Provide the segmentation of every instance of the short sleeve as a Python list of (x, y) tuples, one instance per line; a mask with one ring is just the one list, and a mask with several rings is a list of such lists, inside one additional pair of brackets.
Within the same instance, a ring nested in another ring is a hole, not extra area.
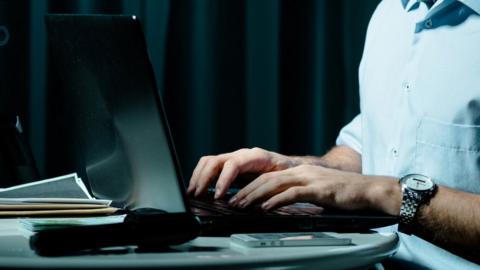
[(342, 128), (337, 138), (336, 143), (337, 146), (346, 146), (351, 148), (360, 154), (362, 153), (362, 131), (361, 114), (358, 114), (351, 122)]

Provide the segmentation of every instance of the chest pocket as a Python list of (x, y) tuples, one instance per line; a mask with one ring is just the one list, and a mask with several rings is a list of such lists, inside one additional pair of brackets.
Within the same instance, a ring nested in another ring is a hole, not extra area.
[(427, 118), (423, 118), (418, 124), (417, 131), (415, 161), (416, 171), (431, 177), (439, 184), (464, 191), (480, 193), (480, 126), (474, 125), (462, 125), (445, 123), (435, 120)]

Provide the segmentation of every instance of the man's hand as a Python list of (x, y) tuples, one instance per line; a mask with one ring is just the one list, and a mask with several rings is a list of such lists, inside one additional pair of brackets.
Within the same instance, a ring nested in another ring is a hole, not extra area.
[(306, 156), (301, 157), (297, 156), (286, 156), (259, 148), (243, 149), (230, 153), (223, 154), (215, 156), (205, 156), (201, 158), (193, 172), (187, 192), (190, 195), (199, 196), (205, 193), (210, 183), (218, 179), (216, 186), (215, 198), (221, 198), (226, 192), (236, 177), (242, 174), (249, 173), (259, 174), (288, 169), (303, 164), (315, 165), (347, 171), (361, 172), (361, 155), (350, 148), (345, 146), (336, 146), (322, 157)]
[(389, 177), (375, 176), (367, 176), (355, 173), (336, 170), (314, 165), (301, 165), (285, 170), (265, 173), (249, 184), (230, 200), (230, 204), (237, 207), (244, 208), (254, 203), (263, 202), (262, 208), (268, 210), (296, 202), (310, 202), (322, 206), (331, 206), (347, 210), (370, 209), (378, 210), (393, 215), (398, 215), (401, 202), (401, 190), (397, 180)]
[(243, 149), (230, 153), (223, 154), (215, 156), (205, 156), (200, 159), (192, 175), (187, 192), (190, 195), (199, 196), (205, 193), (210, 183), (218, 178), (216, 185), (215, 199), (222, 197), (239, 174), (250, 173), (258, 173), (258, 174), (286, 169), (294, 167), (299, 164), (299, 160), (293, 157), (290, 157), (258, 148)]

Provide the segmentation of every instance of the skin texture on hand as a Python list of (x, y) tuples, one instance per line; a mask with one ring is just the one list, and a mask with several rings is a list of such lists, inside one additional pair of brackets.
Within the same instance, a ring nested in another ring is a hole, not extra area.
[(201, 158), (193, 172), (187, 192), (189, 195), (200, 196), (206, 192), (210, 183), (217, 179), (215, 197), (217, 199), (222, 197), (226, 192), (232, 183), (239, 174), (250, 173), (262, 173), (281, 170), (297, 166), (299, 164), (298, 160), (293, 158), (259, 148), (254, 148), (250, 149), (243, 149), (230, 153), (223, 154), (215, 156), (205, 156)]
[(243, 149), (234, 152), (213, 156), (205, 156), (201, 158), (193, 172), (187, 191), (188, 194), (197, 197), (203, 195), (207, 191), (208, 187), (212, 182), (217, 181), (216, 188), (215, 198), (221, 198), (226, 192), (237, 176), (247, 173), (254, 173), (259, 174), (288, 169), (303, 164), (317, 165), (329, 168), (335, 168), (341, 170), (356, 172), (361, 172), (361, 158), (359, 154), (350, 148), (343, 146), (337, 146), (322, 157), (307, 156), (303, 157), (295, 156), (286, 156), (259, 148)]
[(398, 214), (401, 202), (400, 187), (397, 181), (393, 178), (368, 176), (350, 172), (346, 172), (313, 165), (300, 165), (293, 168), (263, 174), (240, 191), (230, 200), (230, 204), (236, 207), (243, 208), (262, 201), (262, 209), (269, 210), (297, 202), (308, 202), (323, 206), (329, 206), (349, 210), (370, 209), (382, 211), (394, 215)]
[(352, 149), (348, 147), (344, 146), (337, 146), (332, 148), (328, 153), (321, 157), (309, 156), (297, 157), (300, 161), (301, 164), (319, 165), (324, 167), (329, 168), (352, 172), (361, 173), (362, 171), (362, 164), (361, 155)]
[[(323, 157), (291, 157), (268, 151), (259, 148), (243, 149), (230, 153), (213, 156), (207, 156), (202, 158), (193, 172), (189, 187), (187, 191), (189, 195), (200, 196), (206, 192), (208, 187), (213, 181), (217, 180), (215, 198), (221, 198), (238, 175), (246, 173), (257, 173), (261, 175), (245, 187), (229, 201), (232, 206), (244, 208), (254, 203), (263, 203), (263, 209), (268, 210), (296, 202), (310, 202), (315, 204), (352, 210), (359, 209), (374, 209), (386, 212), (394, 215), (398, 214), (401, 198), (397, 181), (383, 177), (365, 176), (356, 172), (361, 170), (361, 159), (359, 154), (347, 147), (335, 147)], [(391, 200), (392, 194), (398, 195), (395, 200)]]

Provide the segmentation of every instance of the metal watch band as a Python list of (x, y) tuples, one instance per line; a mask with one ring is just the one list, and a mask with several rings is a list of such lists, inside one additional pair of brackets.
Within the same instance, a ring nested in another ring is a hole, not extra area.
[[(403, 177), (399, 180), (402, 188), (402, 202), (400, 210), (399, 231), (410, 234), (413, 228), (414, 222), (420, 207), (424, 204), (431, 199), (435, 192), (437, 187), (435, 183), (432, 179), (426, 176), (418, 174), (410, 174)], [(430, 188), (425, 188), (425, 187), (418, 189), (419, 186), (419, 182), (430, 184)], [(409, 187), (408, 181), (412, 179), (416, 180), (416, 187)]]
[(408, 189), (409, 188), (404, 188), (403, 193), (403, 198), (400, 210), (400, 223), (404, 225), (409, 225), (413, 223), (416, 214), (420, 205), (423, 200), (422, 196), (419, 196), (418, 193), (413, 192)]

